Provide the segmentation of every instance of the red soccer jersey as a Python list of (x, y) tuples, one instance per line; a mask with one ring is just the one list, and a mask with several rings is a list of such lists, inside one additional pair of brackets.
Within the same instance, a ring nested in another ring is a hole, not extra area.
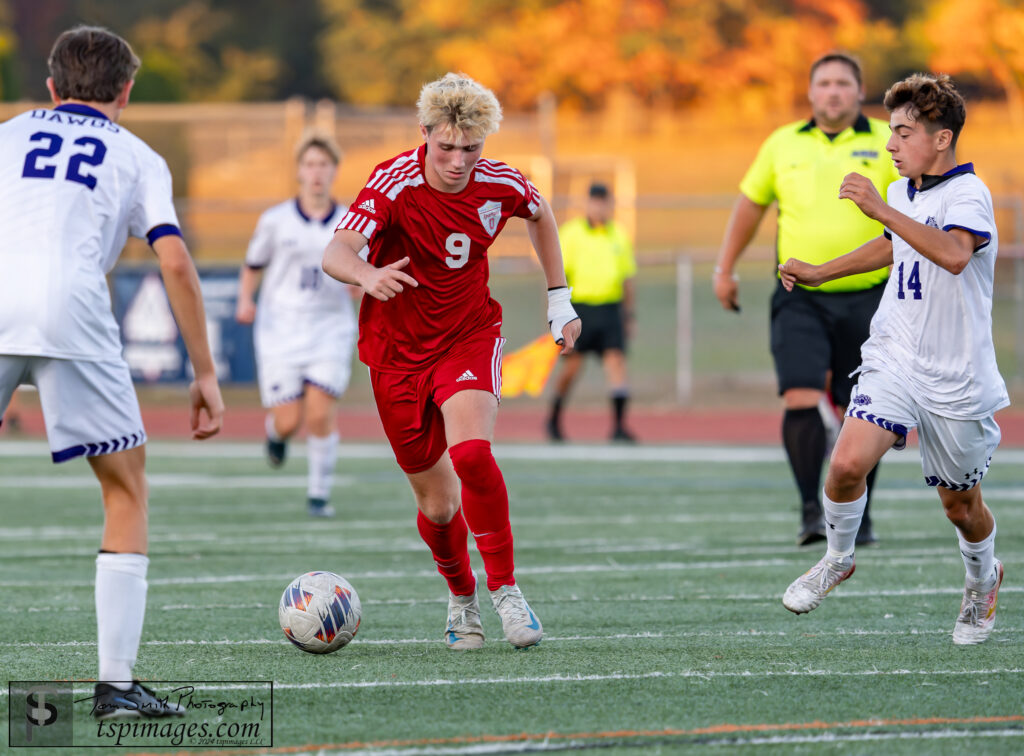
[(362, 362), (379, 371), (416, 372), (432, 364), (462, 338), (501, 322), (501, 306), (489, 295), (487, 250), (511, 216), (530, 218), (539, 210), (540, 195), (532, 184), (518, 171), (498, 161), (479, 159), (467, 186), (458, 193), (443, 193), (428, 186), (424, 174), (425, 144), (378, 165), (337, 228), (357, 231), (369, 239), (369, 262), (379, 268), (408, 256), (411, 262), (403, 270), (420, 283), (418, 287), (408, 287), (386, 303), (364, 295), (359, 317), (359, 355)]

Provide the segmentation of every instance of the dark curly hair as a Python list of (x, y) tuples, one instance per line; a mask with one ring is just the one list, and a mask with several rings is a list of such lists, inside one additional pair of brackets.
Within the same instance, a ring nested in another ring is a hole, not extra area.
[(126, 83), (134, 78), (141, 63), (126, 41), (107, 29), (91, 26), (78, 26), (61, 34), (56, 41), (49, 56), (48, 64), (57, 94), (61, 99), (75, 99), (87, 102), (109, 103), (115, 100)]
[(884, 104), (889, 113), (909, 104), (911, 116), (916, 120), (924, 120), (929, 130), (933, 132), (942, 129), (949, 129), (952, 133), (952, 145), (955, 149), (957, 140), (966, 120), (966, 109), (964, 99), (957, 90), (951, 78), (945, 74), (937, 74), (916, 73), (890, 87), (884, 98)]

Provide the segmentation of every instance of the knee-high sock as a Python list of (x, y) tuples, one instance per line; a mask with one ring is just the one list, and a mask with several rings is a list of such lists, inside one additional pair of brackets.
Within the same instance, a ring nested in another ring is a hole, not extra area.
[(823, 493), (824, 516), (826, 524), (827, 555), (834, 559), (846, 558), (854, 553), (856, 537), (867, 500), (866, 490), (859, 498), (850, 502), (834, 502)]
[(782, 426), (783, 441), (794, 477), (806, 512), (808, 502), (816, 502), (820, 508), (819, 496), (822, 470), (825, 458), (826, 440), (826, 430), (818, 408), (813, 407), (804, 409), (785, 410)]
[[(136, 660), (145, 615), (148, 557), (142, 554), (102, 552), (97, 556), (95, 594), (98, 634), (99, 680), (105, 682), (131, 682), (132, 668)], [(117, 685), (124, 690), (131, 685)]]
[(614, 430), (619, 431), (624, 430), (624, 420), (629, 394), (628, 389), (624, 388), (620, 388), (614, 390), (611, 394), (612, 413), (614, 422)]
[(514, 546), (509, 517), (508, 494), (503, 477), (495, 461), (488, 441), (475, 439), (457, 444), (449, 448), (449, 454), (462, 485), (462, 506), (468, 526), (473, 533), (487, 573), (487, 585), (489, 590), (497, 590), (503, 585), (514, 585)]
[(422, 538), (430, 549), (439, 573), (445, 578), (452, 593), (456, 595), (470, 595), (475, 592), (476, 584), (471, 568), (467, 542), (468, 530), (461, 510), (449, 523), (439, 524), (430, 520), (421, 512), (417, 512), (417, 528)]
[(337, 455), (339, 436), (336, 431), (327, 436), (319, 437), (310, 435), (307, 441), (308, 459), (308, 494), (309, 498), (328, 499), (333, 482), (333, 476)]
[(967, 578), (974, 583), (985, 583), (994, 573), (995, 563), (994, 550), (994, 542), (996, 534), (996, 529), (994, 521), (991, 533), (981, 541), (976, 543), (967, 541), (961, 531), (957, 528), (960, 549), (967, 573)]

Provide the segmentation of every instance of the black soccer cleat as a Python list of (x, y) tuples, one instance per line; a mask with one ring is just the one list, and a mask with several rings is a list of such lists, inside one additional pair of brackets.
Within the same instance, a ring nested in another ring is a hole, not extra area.
[(321, 498), (309, 497), (307, 504), (307, 509), (308, 513), (311, 517), (322, 518), (331, 518), (335, 516), (335, 509), (328, 503), (326, 499)]
[(185, 716), (185, 707), (171, 701), (166, 697), (159, 697), (154, 691), (135, 680), (129, 690), (121, 690), (105, 683), (96, 683), (92, 712), (96, 720), (157, 718)]
[(633, 444), (637, 442), (636, 437), (629, 431), (622, 427), (615, 429), (610, 438), (611, 442), (618, 442), (630, 444)]
[(278, 468), (283, 465), (286, 457), (287, 449), (287, 445), (285, 441), (274, 441), (268, 438), (266, 442), (266, 452), (269, 465), (274, 468)]

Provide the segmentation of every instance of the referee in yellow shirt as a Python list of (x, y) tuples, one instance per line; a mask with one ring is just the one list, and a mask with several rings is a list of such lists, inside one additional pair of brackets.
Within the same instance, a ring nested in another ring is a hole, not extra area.
[(547, 424), (548, 436), (555, 441), (564, 440), (561, 423), (561, 414), (570, 389), (582, 366), (586, 353), (598, 354), (602, 361), (611, 397), (613, 424), (611, 440), (633, 442), (635, 438), (625, 425), (625, 413), (628, 397), (625, 350), (634, 311), (633, 277), (637, 270), (632, 245), (624, 230), (612, 219), (613, 206), (608, 186), (594, 182), (589, 189), (584, 216), (566, 222), (559, 230), (563, 261), (573, 306), (583, 322), (583, 329), (575, 344), (574, 351), (563, 359), (563, 367), (556, 381), (555, 394)]
[[(845, 54), (831, 53), (820, 58), (811, 66), (809, 96), (813, 119), (783, 126), (768, 137), (740, 185), (741, 194), (732, 211), (713, 276), (714, 293), (724, 308), (739, 311), (738, 280), (734, 273), (735, 262), (751, 240), (769, 204), (779, 202), (776, 249), (779, 262), (795, 256), (819, 264), (843, 254), (882, 233), (882, 225), (861, 214), (855, 204), (837, 197), (843, 177), (855, 171), (870, 178), (884, 198), (889, 185), (900, 178), (885, 148), (890, 133), (887, 122), (865, 117), (859, 109), (864, 96), (860, 63)], [(825, 420), (835, 418), (834, 410), (823, 401), (827, 393), (836, 409), (846, 410), (854, 380), (848, 375), (860, 365), (860, 346), (868, 337), (870, 321), (882, 296), (889, 269), (885, 268), (836, 280), (814, 289), (802, 288), (786, 293), (779, 282), (771, 302), (771, 348), (785, 411), (782, 426), (783, 441), (801, 499), (802, 525), (796, 542), (801, 546), (826, 538), (821, 501), (821, 472), (828, 444)], [(876, 542), (867, 509), (856, 540), (858, 545)], [(868, 478), (869, 503), (877, 467)]]

